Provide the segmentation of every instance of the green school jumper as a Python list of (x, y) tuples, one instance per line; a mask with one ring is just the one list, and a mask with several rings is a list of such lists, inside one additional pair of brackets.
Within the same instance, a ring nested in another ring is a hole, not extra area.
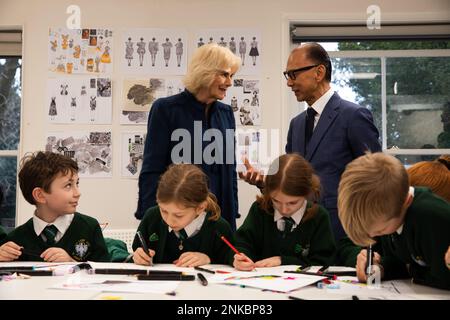
[[(148, 209), (138, 228), (146, 242), (148, 248), (156, 252), (153, 258), (153, 263), (173, 263), (173, 261), (178, 259), (183, 252), (200, 252), (206, 254), (210, 259), (212, 264), (226, 264), (231, 254), (228, 246), (219, 238), (218, 233), (224, 236), (230, 241), (232, 241), (232, 233), (230, 225), (222, 217), (215, 221), (207, 220), (212, 215), (208, 212), (202, 226), (198, 233), (182, 242), (182, 248), (180, 251), (180, 241), (176, 236), (173, 231), (169, 232), (168, 227), (163, 220), (158, 205)], [(133, 251), (142, 246), (137, 236), (136, 236), (133, 243)]]
[[(314, 216), (306, 221), (302, 220), (299, 225), (284, 238), (278, 229), (273, 215), (260, 208), (258, 203), (254, 202), (242, 226), (236, 231), (235, 236), (236, 245), (237, 249), (244, 253), (254, 261), (257, 261), (275, 256), (281, 256), (281, 261), (282, 265), (330, 265), (334, 260), (336, 247), (329, 216), (326, 210), (321, 205)], [(311, 208), (311, 203), (308, 202), (307, 209)], [(230, 261), (232, 265), (233, 257)]]
[[(412, 276), (414, 282), (416, 283), (450, 290), (450, 271), (446, 266), (444, 259), (445, 254), (450, 244), (450, 204), (443, 199), (432, 193), (430, 189), (426, 188), (415, 187), (414, 197), (412, 203), (407, 210), (401, 235), (396, 233), (380, 237), (383, 250), (382, 264), (384, 268), (384, 279), (403, 278)], [(409, 265), (409, 273), (406, 266), (406, 265)]]
[[(76, 261), (88, 261), (108, 262), (110, 259), (100, 227), (96, 219), (76, 212), (70, 225), (62, 237), (53, 247), (58, 247), (63, 249)], [(12, 241), (19, 245), (24, 247), (24, 251), (18, 260), (23, 261), (44, 261), (39, 255), (50, 247), (40, 236), (36, 235), (32, 217), (27, 222), (9, 233), (7, 237), (7, 241)]]
[(1, 225), (0, 227), (0, 246), (5, 243), (6, 238), (7, 234), (3, 228), (2, 227)]

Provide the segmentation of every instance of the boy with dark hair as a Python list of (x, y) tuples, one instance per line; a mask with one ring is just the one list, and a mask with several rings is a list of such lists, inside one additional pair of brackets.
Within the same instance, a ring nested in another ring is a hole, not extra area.
[(21, 190), (24, 197), (29, 203), (36, 206), (35, 215), (24, 224), (8, 234), (7, 243), (0, 248), (0, 261), (11, 261), (15, 260), (30, 261), (65, 262), (80, 261), (109, 261), (109, 256), (99, 224), (96, 219), (76, 212), (76, 208), (81, 194), (79, 190), (78, 166), (76, 162), (70, 158), (62, 155), (49, 152), (38, 152), (24, 157), (19, 174), (19, 181)]

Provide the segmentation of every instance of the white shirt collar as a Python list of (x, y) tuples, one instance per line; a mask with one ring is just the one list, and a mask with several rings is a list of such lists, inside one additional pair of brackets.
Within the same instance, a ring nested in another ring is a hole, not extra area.
[(316, 117), (320, 117), (320, 116), (324, 109), (326, 105), (334, 94), (334, 92), (330, 86), (330, 89), (326, 92), (317, 100), (309, 107), (312, 107), (317, 113)]
[[(409, 196), (410, 194), (413, 198), (414, 197), (414, 193), (415, 191), (414, 187), (410, 186), (409, 189)], [(401, 235), (399, 234), (401, 234), (403, 230), (404, 224), (403, 224), (396, 230), (397, 234)]]
[(62, 237), (65, 233), (71, 224), (74, 217), (74, 214), (68, 214), (60, 216), (52, 223), (48, 223), (36, 216), (36, 211), (33, 216), (33, 222), (34, 230), (37, 236), (40, 236), (42, 232), (47, 225), (54, 225), (57, 227), (58, 231), (57, 236), (56, 234), (55, 240), (57, 241), (62, 238)]
[[(185, 227), (184, 228), (185, 231), (188, 237), (188, 238), (192, 236), (193, 236), (199, 232), (204, 222), (206, 216), (206, 212), (203, 212), (197, 217), (189, 224)], [(173, 230), (169, 225), (168, 227), (168, 231), (170, 232)], [(179, 232), (175, 231), (176, 236), (179, 237)]]
[[(293, 227), (294, 228), (299, 225), (303, 217), (306, 210), (307, 202), (306, 198), (301, 208), (298, 210), (292, 215), (290, 217), (294, 220), (295, 224)], [(283, 220), (282, 218), (284, 217), (279, 211), (275, 209), (274, 212), (274, 220), (277, 224), (279, 231)], [(284, 229), (284, 223), (281, 229), (285, 230)]]

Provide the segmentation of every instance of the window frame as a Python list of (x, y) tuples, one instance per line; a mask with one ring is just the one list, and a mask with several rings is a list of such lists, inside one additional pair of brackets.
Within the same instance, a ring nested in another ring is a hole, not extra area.
[[(0, 150), (0, 158), (16, 158), (16, 171), (18, 174), (20, 160), (22, 135), (23, 131), (23, 108), (24, 104), (23, 91), (24, 93), (23, 84), (23, 65), (24, 67), (23, 58), (23, 28), (19, 27), (20, 28), (6, 29), (0, 27), (0, 58), (17, 58), (21, 59), (21, 84), (20, 82), (21, 90), (20, 112), (19, 135), (19, 141), (16, 149), (12, 150)], [(16, 207), (14, 219), (14, 224), (17, 225), (18, 211), (18, 207), (19, 203), (18, 198), (18, 193), (19, 187), (17, 175), (16, 176)]]

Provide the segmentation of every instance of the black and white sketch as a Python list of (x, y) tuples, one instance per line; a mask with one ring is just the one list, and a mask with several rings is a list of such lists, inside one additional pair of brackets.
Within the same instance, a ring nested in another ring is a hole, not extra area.
[(240, 126), (255, 126), (261, 124), (261, 110), (260, 97), (259, 80), (237, 78), (233, 80), (233, 85), (228, 90), (227, 95), (223, 102), (229, 104), (232, 108), (235, 116), (236, 124)]
[(122, 177), (138, 178), (142, 166), (143, 158), (143, 154), (146, 136), (146, 133), (140, 132), (135, 132), (131, 133), (122, 133), (122, 145), (121, 156), (122, 154), (121, 173)]
[[(123, 33), (123, 49), (125, 53), (125, 59), (121, 60), (122, 71), (126, 74), (157, 75), (182, 75), (186, 74), (187, 57), (186, 53), (188, 48), (186, 44), (187, 34), (186, 30), (175, 29), (138, 28), (140, 29), (126, 29)], [(133, 56), (135, 49), (137, 56)]]
[(122, 109), (121, 124), (135, 124), (146, 123), (148, 117), (145, 117), (156, 99), (173, 95), (184, 91), (184, 86), (180, 77), (165, 77), (163, 78), (137, 79), (124, 79), (123, 83), (122, 102)]
[(134, 47), (133, 49), (134, 42), (130, 41), (133, 39), (130, 37), (129, 37), (127, 42), (124, 44), (126, 45), (125, 52), (125, 59), (127, 60), (128, 64), (128, 66), (131, 66), (131, 63), (133, 59)]
[(175, 44), (176, 50), (177, 62), (177, 66), (180, 67), (183, 53), (183, 41), (182, 43), (181, 38), (179, 38), (177, 43)]
[(235, 54), (236, 54), (236, 42), (234, 37), (233, 36), (230, 38), (229, 47), (230, 51)]
[(56, 97), (51, 97), (51, 100), (49, 110), (49, 115), (51, 120), (54, 120), (57, 114)]
[(247, 44), (244, 37), (241, 37), (239, 43), (239, 55), (241, 59), (242, 62), (242, 66), (246, 65), (245, 64), (245, 56), (247, 49)]
[(112, 87), (110, 78), (88, 78), (54, 78), (48, 79), (47, 90), (46, 103), (49, 107), (48, 116), (49, 123), (72, 123), (81, 124), (85, 123), (102, 124), (111, 124), (112, 120)]
[(165, 66), (168, 67), (170, 58), (171, 56), (171, 49), (173, 46), (173, 44), (171, 43), (169, 38), (166, 38), (164, 43), (162, 43), (164, 59), (165, 63)]
[(196, 39), (196, 46), (200, 45), (199, 39), (205, 39), (209, 39), (209, 43), (216, 42), (218, 45), (226, 47), (237, 56), (241, 58), (241, 66), (236, 75), (259, 75), (261, 71), (261, 63), (262, 59), (261, 46), (261, 33), (258, 29), (246, 28), (239, 29), (235, 28), (231, 28), (229, 29), (206, 29), (197, 31), (194, 39)]
[(257, 65), (256, 64), (256, 59), (259, 55), (258, 46), (258, 42), (256, 41), (256, 37), (253, 37), (251, 44), (251, 48), (249, 54), (252, 58), (253, 66)]
[(137, 44), (137, 51), (139, 58), (139, 64), (142, 68), (144, 61), (144, 55), (146, 51), (146, 42), (142, 41), (145, 39), (141, 37), (139, 42)]
[(47, 151), (58, 153), (68, 156), (75, 160), (78, 164), (80, 177), (112, 177), (112, 150), (111, 131), (108, 132), (54, 132), (47, 134), (47, 139), (45, 149)]
[(156, 60), (156, 56), (157, 54), (159, 49), (159, 45), (155, 38), (153, 37), (151, 42), (150, 40), (148, 47), (149, 47), (149, 51), (151, 56), (151, 64), (154, 68)]

